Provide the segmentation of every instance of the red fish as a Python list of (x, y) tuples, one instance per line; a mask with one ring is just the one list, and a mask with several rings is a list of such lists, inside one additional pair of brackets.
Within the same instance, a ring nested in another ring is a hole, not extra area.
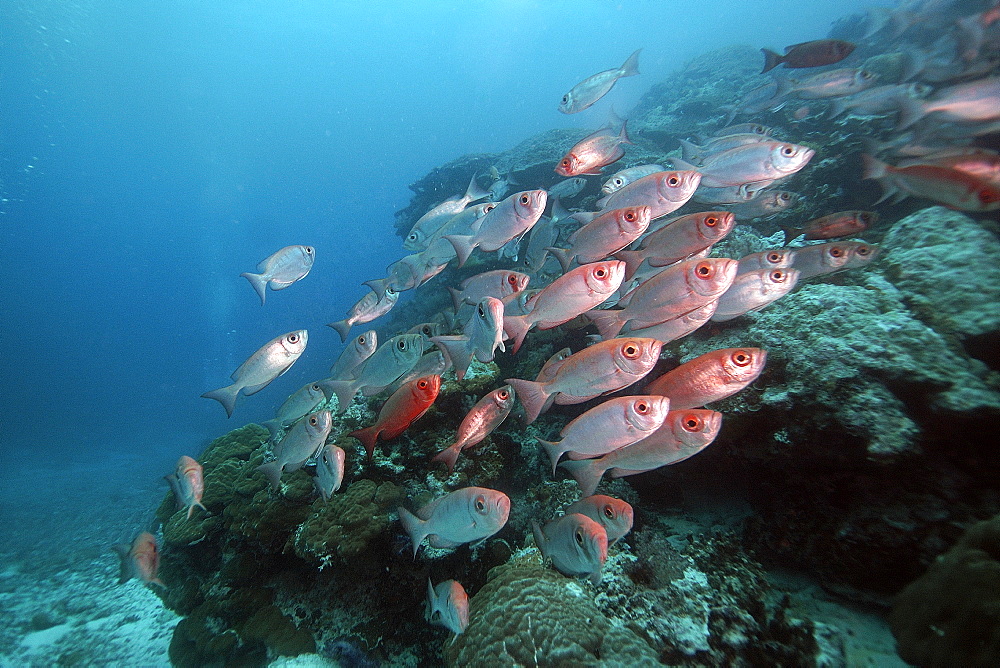
[(927, 164), (916, 164), (904, 167), (894, 167), (865, 154), (863, 158), (864, 170), (863, 178), (878, 180), (884, 192), (879, 202), (891, 198), (895, 201), (911, 196), (928, 198), (954, 210), (979, 212), (1000, 210), (1000, 188), (983, 179), (957, 169)]
[(372, 456), (378, 439), (389, 440), (397, 437), (426, 412), (434, 402), (440, 390), (441, 380), (440, 375), (429, 375), (414, 380), (402, 386), (390, 396), (380, 411), (375, 424), (363, 429), (352, 432), (350, 436), (357, 438), (365, 445), (369, 460)]
[(119, 583), (123, 583), (132, 578), (140, 579), (144, 584), (155, 584), (165, 588), (165, 584), (157, 578), (159, 563), (159, 553), (155, 537), (147, 532), (141, 532), (133, 541), (131, 545), (117, 545), (113, 547), (121, 559), (121, 569)]
[(730, 396), (743, 389), (757, 378), (763, 370), (766, 360), (766, 351), (758, 348), (719, 349), (692, 359), (651, 382), (646, 389), (646, 393), (666, 396), (671, 399), (671, 410), (681, 410), (700, 407)]
[(805, 234), (805, 240), (824, 240), (856, 235), (865, 230), (878, 220), (878, 214), (868, 211), (842, 211), (817, 218), (798, 226), (790, 226), (783, 228), (786, 244), (801, 234)]
[(839, 62), (852, 53), (856, 45), (847, 41), (832, 39), (820, 39), (785, 47), (785, 54), (781, 55), (765, 48), (760, 49), (765, 57), (765, 63), (762, 74), (781, 64), (788, 68), (809, 68), (833, 64)]
[(632, 143), (628, 136), (625, 123), (623, 123), (619, 134), (615, 135), (607, 128), (601, 129), (578, 142), (560, 161), (555, 170), (558, 174), (568, 177), (584, 174), (593, 175), (600, 174), (601, 168), (615, 162), (624, 156), (623, 144)]

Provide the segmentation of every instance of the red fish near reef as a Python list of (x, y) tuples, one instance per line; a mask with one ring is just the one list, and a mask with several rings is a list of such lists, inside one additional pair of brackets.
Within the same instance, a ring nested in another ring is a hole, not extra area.
[(201, 503), (204, 487), (202, 466), (195, 460), (189, 456), (183, 454), (178, 461), (174, 473), (165, 476), (173, 491), (177, 505), (178, 510), (187, 508), (187, 519), (189, 519), (196, 505), (207, 512), (207, 508)]
[(624, 156), (623, 144), (632, 144), (625, 129), (627, 124), (623, 123), (619, 134), (615, 135), (609, 128), (603, 128), (585, 138), (572, 147), (555, 168), (556, 173), (568, 177), (584, 174), (589, 175), (599, 175), (602, 167), (613, 163)]
[(785, 54), (781, 55), (765, 48), (760, 49), (765, 57), (765, 64), (761, 73), (765, 73), (777, 66), (783, 64), (788, 68), (808, 68), (829, 65), (839, 62), (852, 53), (856, 45), (850, 42), (834, 39), (820, 39), (785, 47)]
[(670, 397), (672, 410), (682, 410), (699, 407), (730, 396), (743, 389), (757, 378), (763, 370), (766, 360), (766, 351), (758, 348), (740, 348), (715, 350), (688, 361), (651, 382), (645, 390), (649, 393)]
[(165, 588), (165, 584), (157, 578), (159, 563), (159, 553), (155, 537), (147, 532), (141, 532), (133, 541), (131, 545), (115, 545), (114, 549), (121, 559), (121, 569), (119, 583), (123, 583), (132, 578), (137, 578), (145, 584), (155, 584)]
[(402, 386), (390, 396), (380, 411), (375, 424), (363, 429), (352, 432), (350, 436), (357, 438), (364, 444), (369, 460), (372, 456), (378, 439), (389, 440), (397, 437), (428, 410), (437, 397), (440, 390), (441, 379), (440, 375), (431, 375), (418, 378)]
[(783, 228), (785, 235), (785, 243), (804, 233), (805, 240), (824, 240), (856, 235), (864, 231), (878, 220), (878, 214), (870, 211), (843, 211), (826, 215), (807, 222), (799, 226), (790, 226)]
[(515, 396), (513, 388), (508, 384), (485, 395), (468, 413), (459, 426), (455, 442), (432, 458), (432, 461), (443, 461), (448, 467), (449, 473), (453, 472), (458, 456), (463, 449), (469, 449), (483, 440), (497, 428), (508, 416), (514, 404)]
[(878, 180), (884, 191), (880, 201), (892, 198), (897, 201), (909, 196), (923, 197), (937, 202), (955, 210), (977, 212), (1000, 210), (1000, 188), (971, 174), (956, 169), (934, 165), (916, 164), (905, 167), (894, 167), (867, 155), (863, 155), (864, 173), (862, 178)]

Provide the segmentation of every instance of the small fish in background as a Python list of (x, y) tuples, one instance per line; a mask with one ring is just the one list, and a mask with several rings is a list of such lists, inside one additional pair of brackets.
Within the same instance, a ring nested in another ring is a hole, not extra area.
[(905, 167), (895, 167), (866, 154), (862, 154), (864, 172), (862, 178), (876, 180), (883, 189), (883, 194), (877, 203), (890, 199), (893, 204), (910, 196), (929, 199), (955, 210), (974, 212), (1000, 211), (1000, 187), (961, 170), (930, 164), (911, 164)]
[(568, 515), (578, 513), (589, 517), (603, 526), (606, 531), (610, 547), (631, 530), (634, 520), (634, 512), (632, 506), (623, 500), (604, 495), (589, 495), (575, 502), (566, 508), (564, 514)]
[(575, 177), (562, 180), (555, 184), (547, 190), (550, 200), (555, 198), (562, 199), (571, 199), (580, 193), (585, 187), (587, 183), (586, 179), (579, 177)]
[(783, 268), (790, 267), (792, 263), (792, 249), (773, 249), (744, 256), (738, 260), (737, 276), (754, 270), (765, 269)]
[(768, 219), (784, 212), (795, 206), (801, 198), (799, 194), (788, 191), (769, 191), (760, 193), (749, 201), (727, 204), (726, 208), (736, 216), (737, 220), (743, 220), (759, 218)]
[(313, 481), (317, 490), (321, 495), (324, 501), (329, 501), (333, 494), (340, 489), (345, 471), (346, 454), (344, 450), (332, 443), (323, 446), (317, 458), (315, 474)]
[(592, 408), (570, 421), (560, 432), (561, 440), (556, 442), (535, 438), (552, 460), (552, 471), (554, 476), (560, 457), (566, 452), (571, 460), (598, 457), (641, 440), (660, 427), (669, 409), (669, 400), (661, 396), (629, 396), (610, 399)]
[(792, 266), (800, 272), (799, 281), (810, 278), (843, 270), (865, 266), (878, 257), (879, 251), (878, 247), (862, 242), (842, 241), (822, 244), (817, 244), (791, 249)]
[(458, 457), (462, 450), (469, 449), (481, 442), (495, 430), (508, 416), (515, 402), (515, 393), (511, 385), (506, 385), (489, 393), (477, 402), (463, 419), (458, 428), (455, 442), (433, 457), (432, 462), (442, 461), (448, 466), (449, 474), (453, 472)]
[(850, 42), (834, 39), (820, 39), (797, 44), (786, 47), (784, 56), (766, 48), (760, 49), (766, 58), (762, 74), (780, 65), (790, 68), (810, 68), (834, 64), (844, 59), (854, 51), (856, 45)]
[(131, 545), (116, 545), (112, 547), (121, 559), (119, 584), (124, 583), (130, 579), (135, 578), (146, 584), (153, 584), (166, 588), (165, 584), (158, 579), (159, 555), (156, 539), (150, 532), (142, 532), (136, 536)]
[(508, 172), (506, 176), (501, 176), (499, 172), (495, 166), (491, 166), (489, 172), (490, 178), (494, 181), (489, 188), (489, 197), (490, 201), (497, 202), (501, 201), (509, 191), (512, 185), (518, 185), (512, 176), (511, 172)]
[(265, 475), (273, 490), (280, 488), (280, 479), (283, 472), (294, 472), (300, 468), (323, 447), (332, 427), (332, 416), (329, 410), (321, 410), (297, 422), (279, 442), (272, 447), (275, 460), (259, 465), (256, 469)]
[[(385, 389), (391, 395), (403, 385), (422, 376), (437, 375), (443, 375), (451, 366), (443, 352), (435, 347), (422, 355), (412, 369), (405, 373)], [(430, 347), (434, 342), (425, 342), (425, 349)]]
[(547, 193), (543, 190), (532, 190), (512, 194), (483, 216), (475, 230), (469, 235), (456, 234), (444, 235), (444, 239), (451, 243), (459, 260), (459, 267), (463, 266), (473, 251), (478, 248), (488, 252), (499, 250), (510, 241), (523, 235), (538, 221), (544, 211), (547, 200)]
[(726, 398), (742, 390), (759, 377), (765, 366), (767, 355), (765, 350), (757, 348), (718, 349), (697, 357), (654, 379), (646, 388), (647, 393), (670, 397), (672, 410), (681, 410), (701, 407), (706, 404)]
[(927, 153), (918, 158), (901, 161), (897, 166), (901, 168), (918, 164), (931, 165), (953, 169), (963, 172), (980, 179), (996, 187), (1000, 187), (1000, 152), (978, 147), (958, 147)]
[(478, 274), (463, 280), (458, 289), (447, 287), (453, 299), (456, 312), (460, 310), (463, 305), (476, 305), (486, 297), (493, 297), (501, 300), (509, 294), (522, 291), (526, 288), (530, 280), (529, 276), (523, 273), (511, 270), (494, 270)]
[(434, 207), (418, 219), (411, 228), (403, 245), (406, 250), (417, 251), (427, 248), (426, 241), (454, 216), (462, 212), (473, 202), (489, 196), (489, 192), (480, 188), (474, 175), (471, 179), (464, 196), (447, 200)]
[(430, 546), (436, 548), (449, 548), (468, 543), (482, 541), (500, 531), (506, 524), (510, 510), (510, 498), (500, 491), (478, 487), (466, 487), (440, 497), (429, 503), (414, 514), (402, 507), (398, 508), (399, 518), (412, 542), (414, 558), (423, 540), (428, 537)]
[(425, 618), (428, 622), (442, 626), (446, 628), (456, 635), (462, 634), (469, 625), (469, 601), (468, 596), (463, 586), (455, 580), (448, 580), (440, 583), (435, 587), (429, 577)]
[[(1000, 120), (1000, 75), (975, 80), (971, 82), (959, 84), (937, 91), (930, 99), (922, 100), (903, 97), (896, 128), (897, 132), (906, 129), (918, 121), (932, 114), (937, 123), (957, 124), (992, 123)], [(983, 126), (987, 133), (996, 131), (995, 125)], [(979, 129), (973, 129), (973, 134), (980, 134)]]
[(744, 134), (757, 134), (770, 137), (775, 133), (773, 128), (756, 123), (742, 123), (728, 125), (718, 130), (711, 135), (713, 137), (723, 137), (731, 135)]
[(638, 65), (638, 56), (642, 49), (638, 49), (630, 55), (621, 67), (604, 71), (589, 77), (575, 86), (562, 97), (558, 108), (560, 112), (567, 114), (573, 114), (587, 109), (608, 93), (617, 81), (621, 78), (639, 74)]
[(785, 237), (785, 244), (803, 234), (805, 240), (826, 240), (849, 236), (856, 236), (878, 221), (878, 214), (870, 211), (851, 210), (833, 213), (814, 219), (800, 225), (790, 225), (782, 227)]
[(544, 383), (554, 378), (559, 367), (572, 353), (571, 348), (566, 347), (558, 351), (548, 358), (539, 371), (534, 382)]
[(829, 118), (834, 118), (848, 111), (855, 115), (883, 115), (897, 112), (905, 105), (907, 99), (918, 100), (927, 96), (931, 90), (930, 86), (919, 83), (908, 83), (877, 86), (846, 97), (831, 98), (829, 105)]
[(375, 330), (369, 330), (357, 336), (347, 345), (330, 370), (330, 378), (336, 380), (346, 380), (352, 377), (355, 370), (374, 353), (378, 346), (378, 338)]
[(312, 246), (294, 245), (282, 248), (262, 261), (257, 266), (257, 274), (246, 272), (239, 274), (248, 280), (260, 297), (263, 306), (266, 296), (266, 290), (268, 286), (275, 291), (284, 289), (308, 275), (313, 265), (315, 258), (315, 250)]
[[(731, 123), (738, 115), (755, 114), (766, 111), (777, 111), (784, 107), (787, 102), (787, 93), (790, 85), (783, 79), (774, 79), (751, 90), (737, 103), (730, 108), (727, 123)], [(714, 136), (720, 136), (717, 131)], [(754, 124), (740, 124), (744, 125), (756, 125)]]
[(737, 276), (730, 288), (718, 299), (716, 309), (711, 318), (713, 322), (727, 321), (753, 311), (760, 310), (788, 293), (796, 286), (800, 273), (797, 269), (778, 268), (746, 272)]
[(463, 380), (473, 358), (485, 363), (493, 360), (496, 349), (506, 350), (503, 340), (504, 336), (504, 307), (501, 301), (493, 297), (485, 297), (479, 303), (474, 314), (464, 327), (462, 335), (446, 336), (438, 336), (431, 339), (444, 353), (447, 361), (455, 367), (456, 375), (459, 381)]
[(230, 377), (235, 382), (228, 386), (202, 394), (201, 396), (219, 401), (224, 406), (228, 417), (232, 416), (239, 393), (249, 396), (263, 389), (275, 379), (286, 372), (299, 358), (305, 349), (308, 337), (306, 330), (297, 330), (272, 339), (249, 357)]
[(349, 435), (361, 441), (365, 448), (369, 460), (371, 460), (378, 440), (390, 440), (399, 436), (417, 420), (426, 413), (438, 396), (441, 384), (441, 378), (438, 374), (418, 378), (402, 386), (391, 395), (381, 409), (375, 423), (368, 427), (351, 432)]
[(288, 397), (277, 410), (275, 418), (261, 423), (269, 431), (271, 441), (275, 440), (280, 432), (305, 415), (313, 411), (322, 402), (328, 399), (320, 383), (313, 382), (305, 385)]
[(443, 325), (439, 322), (424, 322), (410, 328), (405, 333), (409, 334), (416, 333), (421, 335), (424, 339), (425, 348), (430, 346), (432, 337), (441, 335), (443, 332)]
[(342, 342), (346, 342), (351, 328), (356, 324), (363, 324), (376, 319), (391, 310), (398, 300), (399, 292), (390, 287), (386, 287), (382, 292), (371, 290), (349, 310), (347, 318), (327, 324), (340, 334)]
[(608, 544), (607, 532), (602, 525), (584, 514), (573, 513), (551, 520), (542, 528), (536, 521), (532, 521), (534, 540), (543, 557), (551, 560), (554, 567), (564, 575), (573, 576), (587, 576), (595, 586), (601, 582), (601, 571), (607, 558)]
[(589, 135), (573, 146), (570, 150), (559, 162), (555, 168), (555, 172), (562, 176), (569, 177), (584, 175), (600, 175), (603, 167), (611, 164), (622, 158), (625, 152), (623, 145), (632, 143), (627, 134), (626, 123), (622, 123), (619, 134), (614, 133), (611, 128), (603, 128)]
[(177, 510), (187, 509), (186, 519), (190, 519), (193, 509), (197, 506), (208, 512), (207, 508), (201, 503), (204, 489), (203, 467), (195, 460), (189, 456), (184, 455), (179, 458), (175, 468), (175, 472), (163, 477), (168, 481), (173, 492), (177, 505)]
[(878, 76), (870, 71), (858, 68), (843, 68), (819, 73), (803, 79), (788, 79), (789, 88), (788, 95), (801, 99), (823, 99), (840, 97), (855, 94), (868, 89), (875, 85), (878, 80)]
[(666, 170), (663, 166), (656, 164), (647, 164), (630, 167), (622, 170), (612, 175), (601, 187), (601, 192), (605, 195), (610, 195), (619, 190), (623, 187), (641, 178), (659, 172)]
[(417, 334), (402, 334), (393, 337), (381, 345), (356, 371), (353, 378), (342, 380), (327, 379), (320, 382), (326, 392), (336, 395), (338, 400), (338, 415), (346, 412), (357, 392), (361, 390), (366, 397), (377, 394), (414, 368), (423, 353), (424, 347), (423, 335)]

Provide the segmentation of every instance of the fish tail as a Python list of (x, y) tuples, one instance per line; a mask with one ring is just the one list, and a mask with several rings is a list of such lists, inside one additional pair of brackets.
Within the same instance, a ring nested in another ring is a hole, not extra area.
[(547, 542), (540, 526), (536, 520), (532, 520), (532, 531), (535, 543), (541, 553), (543, 558), (547, 558)]
[(563, 273), (568, 272), (572, 262), (575, 257), (571, 250), (554, 247), (546, 247), (545, 250), (549, 251), (557, 259), (561, 266)]
[(237, 398), (241, 389), (238, 384), (228, 386), (207, 392), (201, 395), (203, 397), (217, 400), (223, 405), (227, 413), (227, 417), (231, 417), (234, 410)]
[(454, 444), (435, 455), (431, 460), (433, 462), (444, 462), (448, 467), (450, 475), (453, 471), (460, 453), (460, 448), (454, 448)]
[[(627, 119), (622, 122), (621, 129), (619, 135), (619, 142), (622, 143), (632, 144), (629, 136), (627, 132)], [(595, 174), (600, 174), (599, 170), (597, 173)]]
[(257, 470), (261, 472), (267, 479), (270, 484), (272, 489), (278, 489), (280, 486), (280, 482), (282, 471), (282, 466), (279, 461), (275, 460), (275, 461), (268, 462), (257, 467)]
[(380, 279), (372, 279), (364, 282), (363, 285), (370, 287), (375, 292), (378, 294), (384, 294), (387, 288), (390, 287), (388, 278), (382, 278)]
[(621, 72), (620, 77), (626, 77), (640, 74), (638, 67), (638, 57), (642, 49), (640, 48), (631, 54), (621, 67)]
[(766, 73), (783, 62), (784, 58), (779, 54), (767, 48), (762, 48), (761, 51), (765, 57), (765, 63), (761, 74)]
[(469, 235), (444, 235), (444, 238), (450, 242), (454, 248), (459, 259), (459, 267), (463, 266), (475, 248), (478, 244), (473, 241), (473, 236)]
[(897, 124), (895, 130), (898, 132), (907, 129), (921, 119), (925, 114), (923, 103), (921, 100), (915, 99), (907, 95), (901, 95), (898, 101), (898, 111)]
[(615, 258), (625, 262), (626, 266), (625, 265), (624, 281), (629, 281), (640, 267), (644, 259), (644, 253), (641, 251), (623, 250), (613, 255)]
[(526, 316), (504, 316), (503, 327), (506, 336), (514, 340), (514, 344), (511, 350), (512, 354), (516, 354), (521, 346), (530, 328), (530, 324)]
[(556, 442), (547, 441), (536, 437), (536, 439), (546, 452), (552, 461), (552, 473), (554, 478), (559, 460), (562, 454), (566, 451), (562, 444), (562, 441)]
[(344, 319), (330, 323), (326, 325), (337, 331), (341, 337), (342, 343), (346, 343), (350, 330), (353, 324), (348, 317)]
[(446, 359), (446, 363), (449, 363), (455, 367), (456, 376), (460, 381), (464, 379), (465, 374), (472, 361), (473, 353), (469, 348), (469, 337), (462, 335), (455, 336), (445, 336), (431, 337), (431, 341), (435, 343), (443, 353)]
[(602, 339), (606, 341), (616, 337), (621, 331), (625, 323), (620, 317), (621, 311), (606, 309), (594, 309), (584, 313), (585, 316), (593, 322), (598, 329)]
[(367, 453), (367, 457), (369, 461), (372, 459), (376, 443), (381, 430), (376, 424), (362, 429), (351, 432), (349, 436), (353, 437), (361, 441), (365, 448)]
[(886, 178), (888, 174), (887, 169), (889, 165), (868, 154), (862, 154), (863, 174), (861, 179), (869, 179), (876, 180), (882, 188), (883, 194), (875, 204), (879, 203), (897, 194), (897, 188), (892, 184), (888, 182)]
[(489, 191), (484, 189), (479, 186), (476, 179), (477, 175), (473, 175), (471, 179), (464, 198), (470, 203), (484, 198), (489, 196)]
[(353, 381), (343, 380), (326, 380), (319, 383), (325, 394), (329, 397), (331, 393), (336, 396), (338, 403), (337, 414), (343, 414), (347, 410), (354, 398), (357, 391), (357, 387)]
[(269, 441), (274, 442), (277, 436), (282, 430), (282, 426), (280, 421), (276, 419), (272, 419), (259, 423), (269, 430)]
[(842, 114), (848, 109), (847, 102), (839, 98), (832, 98), (829, 103), (828, 118), (833, 119)]
[(419, 518), (401, 506), (397, 508), (400, 521), (403, 525), (404, 529), (410, 537), (413, 545), (413, 556), (415, 558), (420, 545), (423, 540), (428, 534), (426, 527), (427, 522)]
[(450, 286), (447, 286), (447, 290), (448, 290), (452, 298), (454, 306), (456, 313), (464, 303), (464, 299), (462, 296), (462, 291), (456, 289)]
[(521, 402), (526, 411), (528, 424), (534, 421), (547, 406), (551, 396), (546, 390), (546, 385), (542, 383), (520, 379), (506, 379), (505, 383), (509, 384), (515, 389), (515, 395)]
[(581, 490), (583, 496), (590, 496), (594, 494), (601, 480), (606, 468), (602, 467), (600, 459), (584, 459), (586, 460), (566, 461), (562, 462), (558, 467), (565, 470), (574, 478)]
[(705, 149), (702, 147), (692, 142), (683, 139), (679, 139), (683, 160), (693, 163), (698, 163), (702, 160)]
[(248, 272), (243, 272), (240, 275), (248, 280), (261, 299), (262, 306), (265, 302), (266, 292), (268, 281), (263, 274), (256, 274)]

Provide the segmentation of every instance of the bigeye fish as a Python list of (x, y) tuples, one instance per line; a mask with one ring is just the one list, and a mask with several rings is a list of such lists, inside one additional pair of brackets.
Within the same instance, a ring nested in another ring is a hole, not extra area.
[(698, 308), (666, 321), (647, 327), (630, 329), (629, 334), (635, 336), (653, 338), (664, 344), (677, 340), (692, 333), (707, 323), (714, 314), (718, 304), (718, 300), (713, 300)]
[(261, 423), (269, 431), (271, 440), (275, 440), (278, 433), (305, 415), (313, 411), (319, 404), (327, 399), (322, 387), (319, 383), (312, 382), (305, 385), (288, 397), (276, 411), (275, 418)]
[(632, 143), (627, 133), (626, 124), (623, 123), (619, 133), (615, 134), (611, 128), (602, 128), (589, 135), (574, 145), (560, 160), (555, 169), (556, 173), (562, 176), (569, 177), (584, 175), (599, 175), (603, 167), (612, 164), (624, 156), (624, 145)]
[(350, 436), (358, 439), (365, 447), (369, 461), (372, 457), (378, 439), (390, 440), (399, 436), (414, 422), (424, 415), (437, 398), (441, 384), (441, 377), (436, 374), (415, 379), (397, 389), (381, 408), (374, 424), (368, 427), (351, 432)]
[(119, 585), (133, 578), (137, 578), (145, 584), (153, 584), (166, 588), (165, 584), (158, 579), (159, 555), (157, 543), (155, 537), (147, 532), (142, 532), (136, 536), (131, 545), (116, 545), (112, 547), (121, 559)]
[(657, 172), (633, 181), (612, 194), (598, 200), (597, 205), (600, 209), (614, 209), (635, 206), (649, 206), (651, 210), (651, 218), (655, 220), (676, 210), (689, 201), (698, 187), (702, 178), (700, 172), (689, 170)]
[(175, 472), (165, 476), (172, 489), (177, 505), (177, 510), (187, 509), (187, 519), (189, 519), (196, 505), (207, 512), (207, 508), (201, 503), (204, 487), (203, 468), (198, 462), (189, 456), (184, 455), (179, 458), (175, 468)]
[(788, 210), (796, 204), (801, 196), (797, 193), (786, 191), (760, 192), (749, 201), (727, 204), (726, 208), (735, 215), (737, 219), (769, 218)]
[(266, 290), (268, 286), (275, 291), (284, 289), (308, 275), (313, 265), (315, 257), (315, 250), (312, 246), (294, 245), (282, 248), (259, 263), (257, 267), (258, 274), (247, 272), (239, 274), (248, 280), (261, 298), (262, 306), (265, 302)]
[(431, 339), (444, 353), (448, 361), (454, 366), (458, 380), (463, 380), (473, 358), (485, 363), (493, 360), (496, 348), (505, 351), (504, 339), (504, 305), (499, 299), (492, 297), (485, 297), (479, 303), (474, 314), (464, 327), (462, 335), (448, 336), (438, 336)]
[(782, 228), (785, 235), (785, 244), (801, 234), (805, 235), (805, 240), (824, 240), (847, 236), (854, 236), (864, 231), (878, 220), (878, 214), (870, 211), (844, 211), (826, 215), (809, 221), (800, 225), (789, 225)]
[(551, 559), (553, 566), (564, 575), (573, 576), (588, 576), (592, 584), (597, 585), (601, 580), (601, 570), (607, 558), (608, 538), (605, 528), (588, 516), (578, 513), (572, 513), (555, 519), (547, 523), (544, 528), (532, 521), (534, 540), (544, 558)]
[[(391, 384), (386, 389), (391, 395), (403, 385), (419, 377), (433, 375), (442, 375), (451, 367), (445, 356), (440, 350), (435, 348), (423, 354), (412, 368)], [(434, 344), (425, 338), (425, 349)]]
[(766, 362), (767, 354), (765, 350), (757, 348), (718, 349), (690, 360), (650, 382), (646, 389), (647, 393), (670, 397), (672, 410), (682, 410), (701, 407), (706, 404), (726, 398), (738, 392), (757, 379), (763, 370)]
[(308, 337), (306, 330), (297, 330), (272, 339), (249, 357), (230, 377), (235, 382), (228, 386), (202, 394), (201, 396), (217, 400), (224, 406), (228, 418), (232, 415), (238, 395), (241, 393), (248, 396), (260, 391), (275, 379), (286, 372), (304, 352)]
[(856, 46), (854, 43), (836, 39), (820, 39), (797, 44), (786, 47), (784, 56), (766, 48), (760, 49), (766, 58), (762, 74), (782, 64), (788, 68), (810, 68), (833, 64), (841, 61), (853, 52)]
[(463, 266), (474, 249), (479, 248), (485, 251), (497, 251), (510, 241), (523, 235), (538, 221), (544, 211), (547, 200), (547, 193), (543, 190), (532, 190), (512, 194), (481, 218), (472, 235), (452, 234), (442, 237), (452, 244), (459, 260), (459, 267)]
[(904, 167), (895, 167), (863, 153), (863, 179), (873, 179), (878, 181), (884, 192), (878, 203), (888, 199), (895, 203), (909, 196), (927, 198), (953, 209), (962, 211), (983, 212), (1000, 210), (1000, 186), (961, 170), (930, 164), (910, 164)]
[(573, 114), (587, 109), (608, 93), (620, 78), (638, 75), (638, 56), (642, 49), (638, 49), (628, 57), (621, 67), (604, 71), (591, 76), (579, 83), (563, 96), (558, 107), (559, 111), (565, 114)]
[(659, 341), (647, 338), (629, 337), (600, 342), (571, 355), (560, 363), (551, 379), (539, 382), (520, 379), (505, 379), (515, 390), (525, 410), (528, 425), (559, 396), (567, 399), (566, 403), (578, 403), (625, 388), (643, 377), (650, 372), (658, 360), (662, 345)]
[(610, 195), (627, 185), (641, 178), (659, 172), (666, 170), (663, 166), (656, 164), (646, 164), (631, 167), (619, 171), (612, 175), (601, 187), (601, 192), (605, 195)]
[(631, 530), (634, 520), (634, 512), (632, 506), (623, 500), (604, 495), (589, 495), (575, 502), (566, 508), (564, 514), (568, 515), (578, 513), (589, 517), (600, 524), (606, 531), (610, 547)]
[(374, 353), (378, 345), (377, 334), (375, 330), (369, 330), (357, 336), (347, 345), (330, 370), (330, 378), (336, 380), (345, 380), (351, 378), (355, 370)]
[(728, 211), (709, 211), (680, 216), (668, 221), (660, 228), (647, 234), (642, 240), (637, 250), (625, 250), (615, 253), (615, 257), (626, 263), (625, 279), (629, 281), (644, 262), (653, 267), (663, 267), (685, 259), (710, 247), (727, 236), (735, 226), (735, 217)]
[(514, 405), (515, 395), (513, 388), (508, 384), (489, 393), (478, 401), (463, 419), (458, 428), (455, 442), (433, 457), (432, 462), (442, 461), (448, 466), (449, 474), (453, 472), (458, 456), (462, 450), (471, 448), (482, 441), (498, 427), (506, 418)]
[[(583, 494), (593, 494), (605, 472), (610, 471), (613, 478), (631, 475), (678, 463), (698, 453), (714, 441), (721, 427), (722, 413), (703, 409), (671, 410), (660, 428), (643, 440), (595, 459), (561, 462), (560, 467), (568, 472), (577, 482)], [(566, 512), (571, 512), (572, 506)]]
[(685, 140), (680, 140), (683, 160), (694, 165), (701, 165), (711, 156), (733, 148), (749, 144), (758, 143), (771, 140), (768, 136), (755, 133), (741, 133), (743, 134), (727, 135), (708, 139), (702, 146)]
[(328, 501), (341, 486), (345, 471), (346, 454), (344, 450), (330, 442), (322, 447), (317, 458), (314, 482), (315, 487), (325, 501)]
[(488, 196), (489, 192), (479, 187), (475, 176), (473, 176), (463, 197), (450, 199), (434, 207), (416, 221), (409, 232), (404, 242), (404, 249), (414, 251), (418, 251), (426, 248), (425, 241), (453, 217), (466, 209), (470, 203)]
[(878, 81), (878, 76), (871, 72), (857, 68), (843, 68), (823, 72), (800, 80), (794, 79), (787, 79), (791, 87), (789, 93), (793, 96), (802, 99), (822, 99), (855, 94), (871, 87)]
[(398, 299), (399, 293), (391, 287), (386, 287), (383, 291), (379, 292), (372, 290), (361, 299), (349, 310), (347, 318), (327, 324), (341, 335), (342, 342), (346, 342), (349, 332), (353, 325), (369, 322), (385, 314), (394, 306)]
[(478, 487), (467, 487), (452, 492), (429, 503), (414, 514), (402, 507), (398, 508), (399, 518), (412, 542), (414, 558), (422, 541), (427, 537), (432, 548), (450, 548), (466, 543), (482, 541), (498, 532), (506, 524), (510, 510), (510, 498), (505, 494), (495, 490)]
[(586, 179), (579, 177), (574, 177), (562, 180), (555, 184), (547, 190), (550, 200), (554, 198), (567, 199), (571, 199), (580, 193), (586, 185)]
[(876, 247), (860, 242), (842, 241), (810, 245), (791, 250), (791, 267), (798, 270), (800, 281), (820, 275), (837, 272), (841, 270), (864, 265), (874, 259), (877, 254)]
[(714, 322), (727, 321), (749, 312), (761, 309), (787, 294), (796, 286), (800, 273), (797, 269), (776, 268), (746, 272), (737, 276), (728, 290), (718, 299), (716, 309), (710, 320)]
[(773, 249), (747, 255), (739, 259), (738, 263), (737, 276), (741, 274), (760, 269), (769, 269), (790, 267), (792, 263), (792, 249)]
[(589, 222), (575, 231), (567, 240), (571, 247), (567, 249), (552, 247), (547, 248), (558, 260), (564, 272), (568, 271), (574, 261), (581, 265), (599, 261), (625, 248), (642, 235), (648, 228), (651, 218), (651, 209), (647, 206), (638, 206), (603, 211)]
[(641, 440), (660, 427), (669, 409), (669, 400), (661, 396), (628, 396), (610, 399), (583, 413), (568, 423), (560, 432), (561, 440), (554, 442), (537, 439), (551, 459), (553, 476), (562, 453), (569, 453), (570, 460), (597, 457)]
[(463, 633), (469, 623), (469, 602), (467, 593), (460, 583), (454, 580), (448, 580), (440, 583), (435, 587), (429, 577), (425, 618), (429, 623), (441, 625), (457, 635)]
[(494, 297), (501, 300), (509, 294), (523, 290), (527, 287), (530, 279), (526, 274), (511, 270), (492, 270), (475, 275), (466, 279), (459, 285), (459, 289), (448, 287), (453, 300), (456, 311), (460, 310), (463, 305), (476, 305), (486, 296)]
[[(707, 156), (697, 169), (702, 174), (700, 184), (704, 187), (715, 188), (768, 182), (787, 177), (802, 169), (808, 163), (815, 153), (814, 149), (786, 142), (764, 141), (740, 146)], [(683, 161), (674, 159), (675, 166), (687, 167)]]
[(356, 370), (354, 378), (346, 380), (325, 380), (319, 382), (326, 392), (336, 395), (338, 400), (338, 415), (346, 412), (356, 393), (361, 390), (366, 396), (377, 394), (413, 368), (423, 353), (423, 337), (419, 334), (403, 334), (393, 337), (384, 343)]
[(292, 472), (297, 470), (323, 447), (332, 427), (332, 417), (330, 411), (323, 410), (312, 414), (296, 423), (281, 440), (273, 448), (275, 460), (258, 466), (257, 470), (264, 474), (273, 489), (280, 487), (280, 479), (283, 472)]

